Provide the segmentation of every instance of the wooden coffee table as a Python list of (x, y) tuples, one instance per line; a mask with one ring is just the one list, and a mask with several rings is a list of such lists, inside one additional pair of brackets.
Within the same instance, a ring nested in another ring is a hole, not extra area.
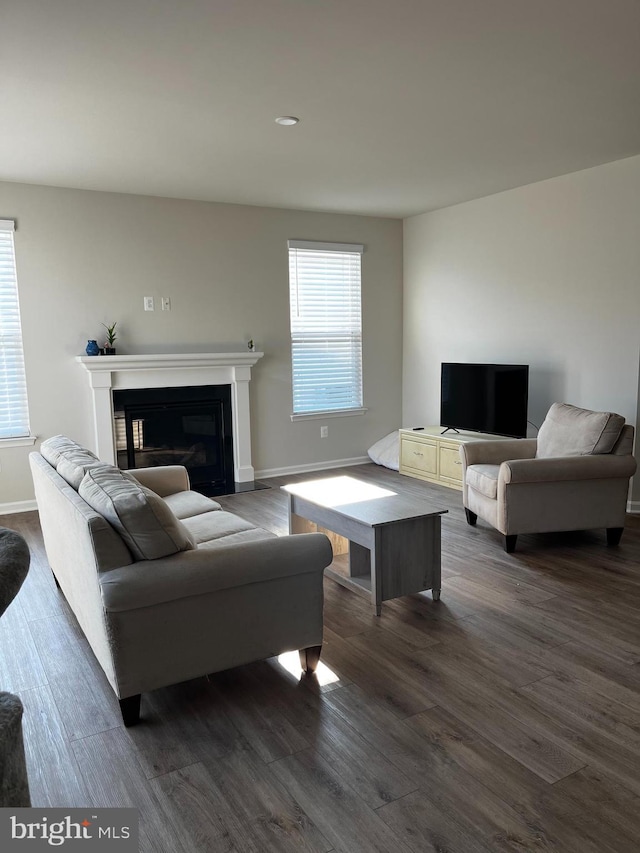
[(420, 500), (346, 476), (339, 476), (282, 486), (289, 496), (289, 527), (291, 534), (320, 530), (330, 536), (334, 550), (334, 561), (325, 573), (344, 586), (371, 597), (376, 615), (380, 615), (383, 601), (431, 589), (434, 601), (440, 599), (441, 577), (441, 517), (447, 510), (428, 510)]

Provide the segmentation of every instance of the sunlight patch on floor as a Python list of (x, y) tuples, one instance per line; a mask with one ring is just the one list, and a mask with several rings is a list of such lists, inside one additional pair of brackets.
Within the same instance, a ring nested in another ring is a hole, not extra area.
[[(277, 660), (280, 665), (297, 679), (300, 680), (303, 675), (298, 651), (291, 651), (293, 652), (284, 653), (278, 656)], [(339, 677), (330, 668), (320, 661), (316, 670), (315, 676), (320, 686), (331, 684), (339, 681)]]

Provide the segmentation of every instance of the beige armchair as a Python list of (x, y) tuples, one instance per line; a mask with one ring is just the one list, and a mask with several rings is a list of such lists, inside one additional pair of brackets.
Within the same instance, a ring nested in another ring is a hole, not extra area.
[(632, 454), (634, 431), (632, 425), (625, 425), (623, 417), (614, 413), (590, 411), (566, 404), (553, 403), (536, 439), (523, 439), (469, 442), (460, 446), (463, 469), (463, 502), (468, 523), (475, 526), (478, 516), (501, 532), (505, 538), (505, 550), (510, 553), (514, 551), (518, 534), (605, 528), (609, 545), (618, 545), (623, 532), (630, 479), (638, 467)]

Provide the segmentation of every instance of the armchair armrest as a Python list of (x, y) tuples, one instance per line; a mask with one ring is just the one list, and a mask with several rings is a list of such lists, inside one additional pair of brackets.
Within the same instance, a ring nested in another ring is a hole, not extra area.
[(201, 548), (150, 561), (143, 561), (102, 573), (99, 579), (104, 607), (109, 612), (125, 611), (159, 604), (187, 597), (204, 595), (221, 590), (285, 577), (311, 573), (321, 573), (333, 560), (332, 547), (327, 536), (321, 533), (299, 534), (209, 548)]
[(162, 497), (179, 492), (190, 490), (190, 483), (186, 467), (177, 465), (162, 466), (131, 469), (127, 472), (134, 476), (139, 483)]
[(531, 459), (535, 457), (537, 443), (537, 439), (506, 439), (493, 441), (477, 441), (467, 442), (460, 445), (460, 455), (465, 467), (476, 464), (482, 464), (499, 465), (503, 462), (513, 459)]
[(511, 460), (503, 462), (498, 478), (505, 483), (525, 483), (603, 479), (630, 478), (635, 472), (637, 466), (634, 457), (630, 455), (620, 456), (607, 454), (603, 455), (592, 455)]

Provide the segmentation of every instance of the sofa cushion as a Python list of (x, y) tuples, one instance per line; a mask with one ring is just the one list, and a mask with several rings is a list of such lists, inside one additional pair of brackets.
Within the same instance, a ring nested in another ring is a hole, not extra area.
[(278, 538), (274, 533), (261, 528), (254, 527), (249, 530), (240, 531), (235, 533), (231, 533), (221, 537), (203, 542), (197, 545), (199, 550), (209, 550), (213, 551), (219, 548), (256, 541), (263, 541), (267, 539)]
[(137, 560), (152, 560), (197, 547), (195, 541), (181, 522), (158, 495), (142, 486), (130, 475), (113, 466), (102, 464), (87, 471), (80, 485), (79, 494), (95, 511), (99, 513), (118, 531)]
[(591, 411), (563, 403), (553, 403), (538, 433), (536, 457), (545, 458), (551, 457), (599, 454), (607, 454), (611, 452), (621, 432), (625, 422), (625, 418), (616, 413)]
[(256, 529), (254, 525), (235, 515), (224, 511), (220, 509), (185, 519), (183, 523), (198, 545), (213, 540), (242, 532)]
[(487, 497), (495, 500), (497, 497), (497, 486), (499, 471), (499, 465), (481, 464), (477, 464), (466, 467), (466, 482), (468, 486)]
[(184, 491), (164, 496), (163, 499), (170, 508), (177, 518), (181, 520), (212, 511), (221, 509), (220, 504), (213, 500), (195, 491)]
[(40, 453), (47, 461), (51, 465), (56, 469), (62, 453), (64, 451), (83, 449), (81, 445), (64, 435), (56, 435), (42, 442), (40, 449)]
[(90, 451), (79, 446), (75, 448), (63, 449), (60, 453), (59, 459), (56, 468), (58, 473), (77, 491), (87, 470), (91, 468), (104, 464)]

